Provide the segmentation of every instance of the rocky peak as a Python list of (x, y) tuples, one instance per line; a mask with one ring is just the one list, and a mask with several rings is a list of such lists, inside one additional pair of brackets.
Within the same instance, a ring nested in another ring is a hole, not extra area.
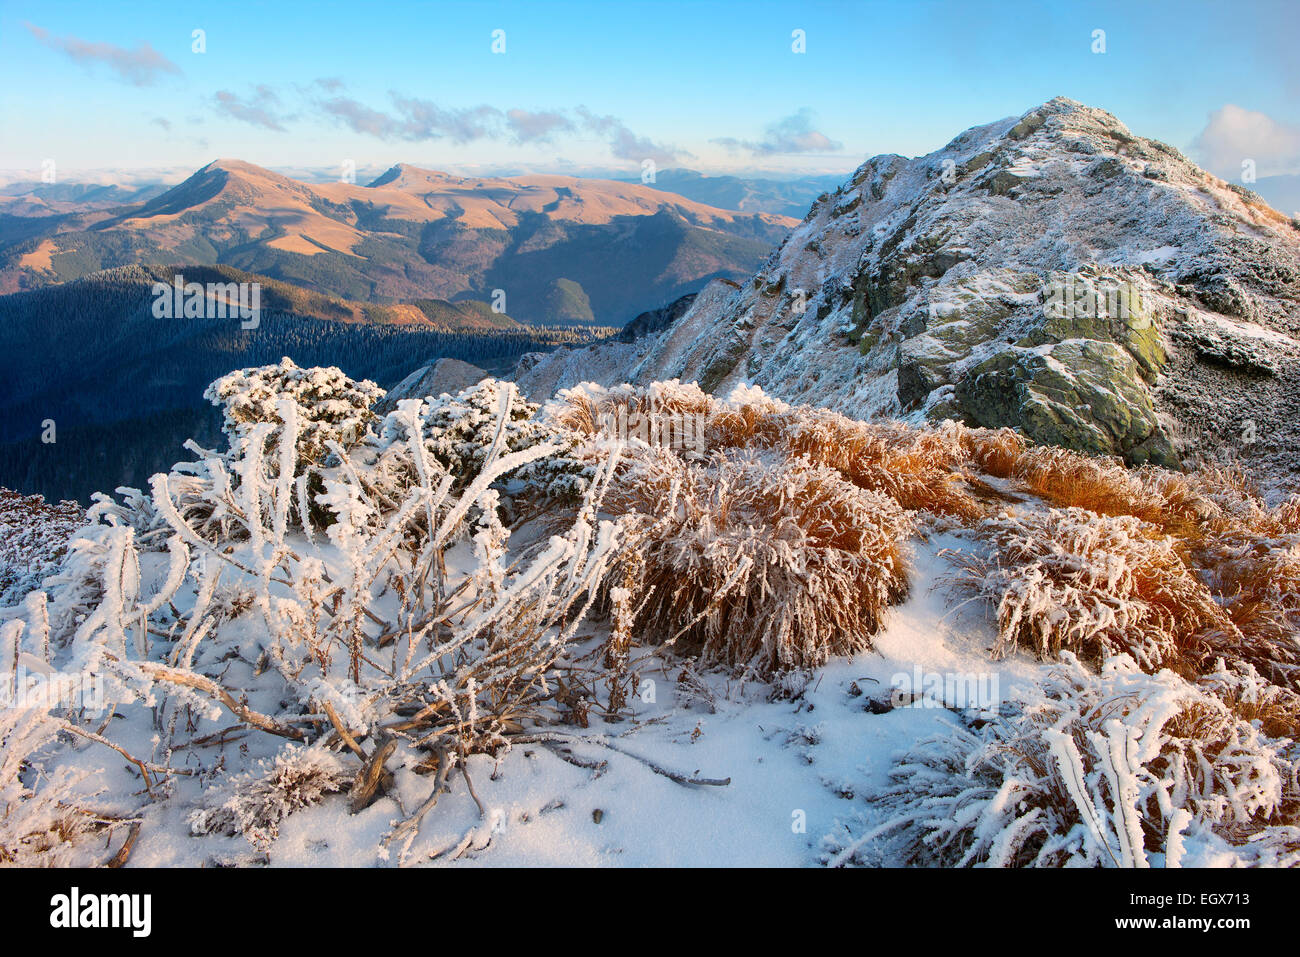
[(679, 377), (716, 392), (746, 381), (789, 399), (830, 406), (860, 417), (893, 416), (913, 420), (956, 418), (978, 425), (1016, 427), (1035, 440), (1173, 466), (1190, 455), (1229, 447), (1268, 466), (1300, 447), (1300, 225), (1270, 208), (1251, 192), (1210, 176), (1168, 145), (1135, 135), (1109, 113), (1058, 97), (1022, 115), (970, 129), (933, 154), (912, 159), (889, 154), (868, 159), (837, 192), (825, 195), (756, 275), (738, 289), (710, 288), (623, 373), (636, 382)]

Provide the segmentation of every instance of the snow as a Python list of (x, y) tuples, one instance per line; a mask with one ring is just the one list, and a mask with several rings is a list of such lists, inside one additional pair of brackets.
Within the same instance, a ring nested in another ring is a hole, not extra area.
[[(642, 676), (655, 680), (655, 702), (633, 698), (634, 717), (620, 723), (566, 731), (576, 740), (571, 751), (587, 763), (608, 762), (600, 773), (575, 766), (544, 746), (517, 746), (499, 761), (481, 754), (470, 759), (469, 774), (490, 816), (484, 835), (477, 806), (465, 787), (452, 789), (424, 821), (411, 860), (458, 866), (806, 866), (820, 862), (823, 836), (857, 813), (862, 794), (883, 783), (895, 752), (952, 724), (952, 712), (936, 707), (901, 708), (873, 715), (863, 703), (873, 696), (886, 697), (893, 677), (914, 671), (996, 673), (1004, 694), (1030, 678), (1041, 666), (1026, 657), (989, 662), (987, 651), (995, 637), (990, 625), (974, 615), (954, 619), (934, 580), (949, 568), (938, 552), (963, 544), (952, 534), (937, 534), (917, 552), (913, 568), (917, 576), (911, 597), (892, 611), (873, 652), (836, 661), (817, 672), (799, 700), (770, 700), (773, 688), (762, 682), (740, 683), (721, 672), (703, 675), (716, 711), (688, 695), (675, 679), (681, 665), (662, 663)], [(398, 775), (396, 793), (356, 815), (349, 814), (345, 797), (337, 796), (287, 817), (266, 855), (270, 866), (380, 866), (379, 844), (396, 819), (427, 797), (430, 780), (405, 770)], [(193, 866), (219, 859), (252, 860), (257, 856), (242, 837), (192, 836), (178, 800), (149, 810), (131, 866)], [(621, 750), (686, 774), (732, 779), (727, 787), (683, 786), (655, 773), (635, 758), (582, 740), (606, 737)], [(453, 861), (447, 858), (472, 831), (483, 846)], [(805, 830), (794, 828), (800, 811)]]

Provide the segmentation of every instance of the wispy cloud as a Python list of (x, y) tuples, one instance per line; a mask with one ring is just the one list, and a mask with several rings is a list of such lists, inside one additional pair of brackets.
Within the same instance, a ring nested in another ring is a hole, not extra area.
[(182, 74), (180, 68), (143, 40), (133, 51), (108, 43), (86, 41), (73, 36), (56, 37), (43, 28), (26, 21), (24, 26), (41, 43), (66, 55), (73, 60), (84, 65), (105, 64), (123, 80), (137, 86), (151, 85), (160, 74)]
[(501, 109), (487, 105), (464, 108), (447, 108), (428, 100), (405, 96), (393, 92), (393, 111), (377, 110), (350, 97), (336, 96), (317, 103), (321, 110), (355, 132), (383, 139), (413, 141), (447, 140), (457, 143), (507, 139), (520, 144), (549, 142), (559, 135), (588, 131), (604, 139), (615, 157), (639, 162), (649, 158), (662, 165), (690, 155), (679, 149), (663, 145), (635, 133), (617, 117), (596, 115), (581, 105), (573, 111), (551, 110)]
[(414, 141), (448, 139), (459, 144), (498, 136), (503, 112), (488, 105), (465, 108), (444, 108), (431, 101), (392, 94), (400, 118), (399, 127), (401, 137)]
[(835, 151), (842, 148), (842, 144), (833, 140), (813, 127), (814, 112), (806, 107), (791, 115), (768, 125), (762, 139), (757, 141), (732, 138), (718, 138), (711, 141), (733, 150), (742, 150), (761, 155), (818, 153)]
[(258, 85), (251, 96), (242, 97), (228, 90), (219, 90), (214, 97), (217, 110), (235, 119), (263, 128), (275, 131), (284, 131), (284, 118), (275, 112), (279, 103), (279, 97), (274, 90), (265, 85)]
[(549, 142), (557, 133), (572, 132), (574, 128), (573, 121), (559, 112), (547, 111), (534, 112), (521, 109), (510, 109), (505, 112), (505, 121), (516, 142)]
[(683, 150), (658, 143), (636, 134), (619, 119), (611, 115), (601, 116), (593, 113), (583, 106), (579, 106), (577, 111), (586, 129), (606, 138), (613, 156), (638, 162), (649, 159), (661, 166), (672, 164), (682, 157), (691, 155)]
[(1236, 179), (1241, 176), (1245, 160), (1254, 160), (1257, 175), (1262, 176), (1300, 172), (1300, 127), (1277, 121), (1265, 113), (1245, 109), (1233, 104), (1227, 104), (1209, 115), (1208, 123), (1193, 141), (1192, 148), (1196, 158), (1202, 166), (1224, 179)]
[(383, 139), (417, 141), (448, 139), (461, 143), (495, 136), (503, 117), (501, 111), (488, 106), (459, 109), (445, 109), (430, 101), (393, 94), (395, 111), (391, 113), (374, 109), (350, 97), (337, 96), (318, 104), (322, 110), (355, 132)]
[(336, 97), (319, 104), (322, 110), (355, 132), (383, 139), (398, 139), (400, 122), (386, 113), (368, 107), (353, 99), (346, 97)]

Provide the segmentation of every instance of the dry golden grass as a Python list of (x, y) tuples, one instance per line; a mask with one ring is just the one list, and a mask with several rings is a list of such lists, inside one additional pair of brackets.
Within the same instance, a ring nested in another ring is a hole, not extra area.
[[(1221, 675), (1232, 690), (1188, 683), (1167, 672), (1144, 676), (1128, 658), (1114, 658), (1101, 673), (1094, 673), (1067, 655), (980, 727), (916, 741), (890, 771), (888, 785), (870, 795), (873, 827), (841, 850), (833, 862), (885, 860), (894, 865), (1033, 867), (1132, 866), (1182, 862), (1191, 843), (1211, 833), (1237, 847), (1241, 862), (1261, 866), (1296, 866), (1300, 861), (1300, 831), (1295, 826), (1300, 805), (1294, 758), (1288, 742), (1264, 738), (1244, 700), (1257, 695), (1246, 672)], [(1272, 699), (1256, 709), (1263, 723), (1284, 704)]]
[[(884, 496), (906, 511), (952, 517), (971, 527), (1003, 507), (1009, 496), (996, 478), (1071, 514), (1069, 521), (1039, 517), (1041, 542), (1022, 542), (994, 519), (994, 557), (982, 568), (985, 595), (999, 605), (1000, 651), (1025, 645), (1046, 656), (1071, 648), (1098, 662), (1103, 655), (1127, 649), (1146, 667), (1172, 666), (1189, 675), (1218, 656), (1253, 665), (1271, 680), (1300, 691), (1300, 494), (1270, 507), (1243, 469), (1210, 465), (1186, 474), (1156, 467), (1128, 468), (1117, 458), (1092, 456), (1057, 448), (1032, 446), (1014, 431), (969, 428), (954, 422), (920, 429), (893, 422), (868, 424), (825, 409), (788, 405), (751, 389), (721, 402), (693, 386), (672, 382), (565, 393), (553, 412), (558, 422), (586, 435), (598, 435), (623, 413), (691, 414), (703, 421), (706, 450), (725, 459), (740, 460), (756, 451), (778, 463), (786, 476), (804, 469), (828, 469), (857, 488)], [(637, 494), (679, 504), (681, 458), (660, 447), (674, 467), (640, 475)], [(1102, 573), (1085, 568), (1094, 559), (1110, 563)], [(730, 503), (717, 501), (724, 518)]]
[(983, 429), (969, 429), (972, 444), (971, 459), (975, 466), (987, 474), (1001, 478), (1007, 478), (1012, 475), (1028, 445), (1027, 440), (1012, 429), (1004, 428), (995, 430)]
[(690, 415), (707, 415), (715, 409), (716, 401), (693, 384), (683, 385), (675, 381), (657, 382), (643, 388), (624, 386), (598, 391), (571, 389), (562, 392), (547, 410), (556, 424), (585, 436), (592, 436), (608, 429), (611, 424), (630, 414)]
[(1011, 474), (1033, 493), (1053, 505), (1063, 508), (1081, 508), (1103, 516), (1132, 516), (1168, 531), (1171, 525), (1182, 526), (1187, 520), (1186, 492), (1180, 487), (1174, 472), (1161, 477), (1159, 485), (1152, 481), (1155, 472), (1144, 473), (1127, 468), (1119, 458), (1092, 456), (1055, 447), (1033, 447), (1025, 451), (1016, 461)]
[(1223, 635), (1213, 649), (1231, 661), (1249, 663), (1274, 683), (1300, 691), (1300, 536), (1291, 535), (1286, 539), (1265, 539), (1239, 533), (1234, 536), (1222, 536), (1198, 550), (1196, 556), (1201, 573), (1236, 627), (1235, 632)]
[(789, 454), (806, 456), (812, 462), (833, 468), (858, 487), (883, 492), (907, 509), (974, 520), (987, 514), (989, 509), (970, 492), (962, 467), (969, 459), (966, 430), (959, 426), (931, 430), (919, 430), (896, 424), (877, 425), (859, 422), (825, 410), (799, 410), (782, 431), (780, 444)]
[(1274, 514), (1279, 525), (1284, 533), (1300, 533), (1300, 493), (1293, 493), (1275, 509)]
[(987, 486), (981, 488), (974, 469), (1005, 478), (1026, 443), (1011, 430), (970, 429), (952, 422), (931, 429), (917, 429), (898, 423), (865, 423), (825, 409), (787, 405), (755, 391), (729, 403), (717, 400), (692, 385), (684, 386), (674, 382), (640, 388), (626, 387), (592, 392), (570, 389), (550, 411), (556, 423), (588, 436), (599, 433), (622, 412), (701, 415), (705, 421), (704, 433), (708, 450), (769, 449), (791, 459), (802, 458), (814, 465), (832, 468), (858, 487), (884, 493), (909, 510), (952, 516), (968, 522), (988, 515)]
[(1132, 516), (1173, 537), (1184, 572), (1203, 582), (1231, 624), (1206, 634), (1207, 660), (1214, 655), (1255, 666), (1272, 681), (1300, 690), (1300, 521), (1300, 496), (1293, 495), (1277, 506), (1269, 506), (1247, 473), (1239, 467), (1206, 466), (1185, 474), (1157, 468), (1127, 469), (1118, 459), (1096, 458), (1056, 448), (1031, 448), (1020, 457), (1013, 473), (1029, 491), (1059, 506), (1085, 509), (1099, 516)]
[(1300, 743), (1300, 694), (1271, 682), (1250, 666), (1238, 664), (1231, 671), (1220, 661), (1218, 667), (1201, 678), (1199, 685), (1212, 693), (1238, 718), (1258, 725), (1265, 734), (1274, 738), (1287, 738)]
[(706, 662), (753, 669), (762, 674), (819, 665), (834, 655), (851, 654), (868, 648), (886, 608), (906, 594), (905, 542), (913, 523), (906, 512), (884, 495), (857, 488), (834, 471), (802, 461), (765, 462), (750, 454), (733, 457), (715, 456), (706, 464), (690, 464), (660, 448), (639, 453), (604, 503), (607, 510), (643, 516), (630, 551), (640, 576), (637, 632), (652, 642), (672, 644)]
[(992, 518), (981, 527), (991, 544), (990, 557), (956, 556), (958, 571), (946, 582), (994, 606), (1000, 638), (994, 653), (1001, 655), (1023, 648), (1049, 660), (1068, 650), (1096, 665), (1112, 654), (1128, 653), (1146, 670), (1170, 668), (1185, 675), (1196, 675), (1213, 641), (1223, 644), (1222, 635), (1236, 633), (1230, 618), (1182, 560), (1174, 540), (1132, 516), (1097, 516), (1079, 508)]

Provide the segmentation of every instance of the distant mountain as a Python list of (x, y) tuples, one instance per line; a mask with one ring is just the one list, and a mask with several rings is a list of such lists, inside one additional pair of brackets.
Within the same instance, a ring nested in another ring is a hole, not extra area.
[[(843, 174), (832, 174), (783, 178), (744, 177), (731, 175), (710, 175), (687, 169), (670, 169), (657, 172), (654, 183), (645, 184), (652, 188), (725, 209), (774, 214), (802, 219), (819, 196), (837, 188), (843, 179)], [(642, 182), (639, 178), (626, 182)]]
[(60, 183), (47, 185), (24, 183), (0, 188), (0, 214), (27, 216), (42, 216), (93, 210), (109, 210), (134, 203), (145, 202), (167, 191), (169, 187), (164, 184), (149, 184), (137, 186), (90, 183)]
[(1213, 177), (1166, 144), (1138, 136), (1106, 112), (1059, 97), (1027, 113), (973, 128), (932, 154), (912, 159), (890, 154), (871, 158), (814, 208), (769, 262), (740, 287), (711, 282), (666, 329), (629, 343), (605, 343), (524, 360), (518, 381), (535, 396), (583, 380), (633, 383), (679, 378), (719, 394), (747, 382), (787, 400), (831, 407), (859, 418), (896, 417), (919, 423), (953, 418), (978, 426), (1015, 428), (1034, 441), (1170, 465), (1227, 453), (1292, 483), (1300, 454), (1300, 221), (1269, 207), (1255, 192)]
[(421, 298), (490, 300), (504, 295), (504, 311), (524, 322), (556, 324), (583, 320), (618, 326), (643, 310), (647, 303), (671, 300), (719, 277), (740, 278), (752, 272), (796, 221), (782, 215), (721, 209), (637, 184), (558, 176), (467, 179), (399, 164), (367, 185), (301, 182), (241, 161), (219, 159), (172, 188), (141, 202), (107, 208), (97, 204), (57, 215), (26, 215), (17, 201), (9, 216), (0, 202), (0, 291), (18, 291), (66, 281), (106, 268), (135, 263), (225, 264), (354, 301), (380, 303)]
[[(431, 300), (383, 305), (342, 300), (228, 267), (185, 266), (178, 268), (128, 266), (42, 289), (0, 296), (0, 485), (45, 495), (47, 499), (86, 499), (91, 492), (144, 483), (150, 474), (175, 462), (183, 439), (218, 442), (216, 411), (201, 397), (206, 384), (233, 369), (273, 363), (286, 355), (302, 366), (337, 365), (350, 375), (391, 387), (418, 366), (449, 356), (498, 373), (512, 367), (520, 355), (610, 332), (606, 329), (530, 329), (480, 302)], [(177, 272), (187, 284), (259, 283), (260, 315), (256, 324), (207, 308), (203, 318), (161, 318), (155, 315), (155, 282), (173, 286)]]

